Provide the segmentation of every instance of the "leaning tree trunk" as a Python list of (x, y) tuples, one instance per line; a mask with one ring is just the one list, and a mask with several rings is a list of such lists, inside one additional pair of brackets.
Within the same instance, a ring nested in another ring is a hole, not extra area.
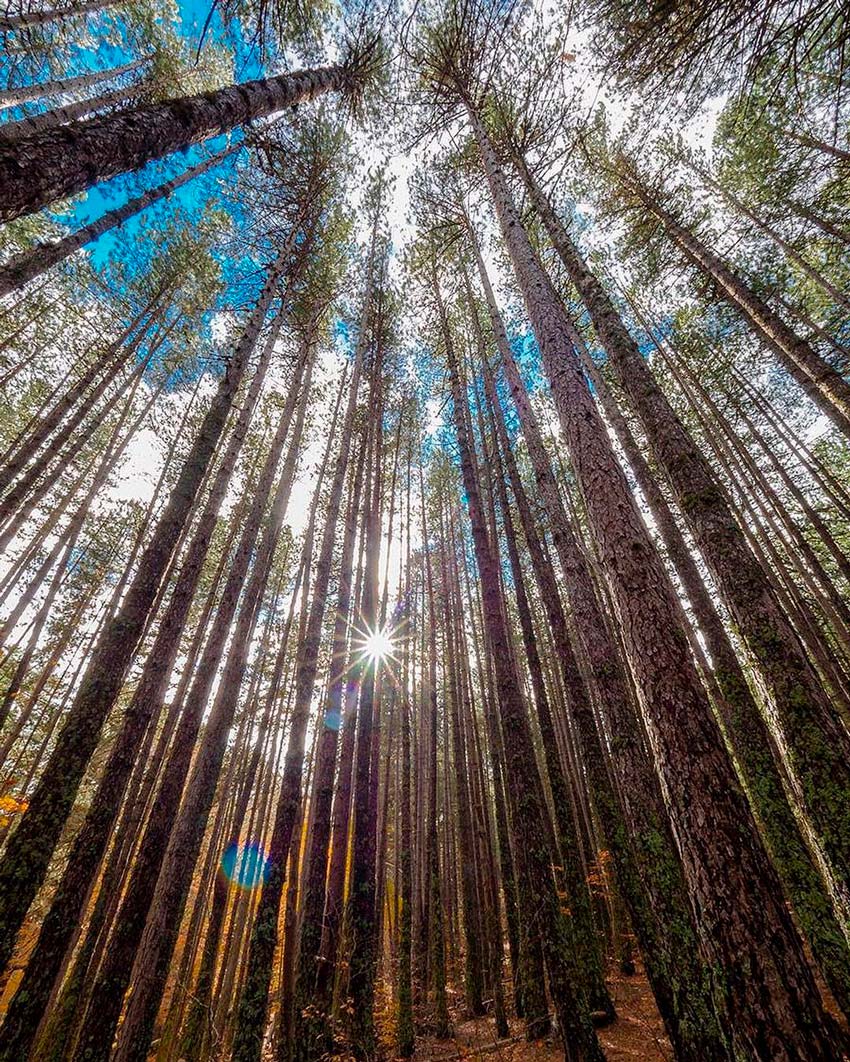
[[(295, 464), (303, 440), (293, 437), (273, 491), (274, 479), (299, 396), (302, 404), (309, 401), (313, 349), (307, 348), (295, 369), (294, 378), (255, 490), (255, 494), (228, 576), (215, 626), (207, 645), (210, 655), (221, 655), (235, 614), (236, 618), (220, 682), (197, 750), (194, 746), (219, 660), (202, 658), (185, 713), (187, 727), (179, 746), (175, 739), (172, 769), (177, 783), (188, 776), (178, 814), (176, 803), (172, 805), (175, 818), (164, 854), (160, 848), (154, 853), (161, 865), (132, 966), (120, 971), (133, 987), (115, 1048), (115, 1062), (146, 1059), (187, 895), (215, 791), (247, 661), (248, 649), (283, 523), (294, 478)], [(270, 497), (269, 514), (260, 536), (261, 523)], [(251, 574), (244, 586), (252, 562)]]
[(104, 111), (116, 104), (121, 105), (129, 103), (141, 95), (147, 87), (143, 81), (127, 86), (121, 86), (105, 91), (98, 96), (81, 100), (46, 110), (0, 126), (0, 144), (11, 145), (29, 137), (34, 137)]
[(542, 356), (605, 574), (614, 599), (619, 623), (632, 666), (658, 767), (664, 784), (694, 906), (698, 913), (707, 951), (723, 978), (718, 986), (728, 1002), (735, 1036), (744, 1051), (758, 1058), (789, 1059), (799, 1056), (825, 1060), (835, 1056), (836, 1046), (798, 935), (782, 902), (781, 887), (765, 851), (699, 680), (669, 579), (638, 512), (568, 338), (565, 311), (524, 230), (495, 152), (476, 110), (467, 103), (468, 115), (476, 138), (498, 218)]
[[(114, 341), (86, 367), (78, 379), (68, 387), (51, 408), (40, 415), (30, 431), (26, 432), (12, 443), (0, 469), (0, 483), (5, 491), (35, 457), (43, 446), (60, 428), (68, 437), (67, 425), (77, 403), (82, 403), (82, 417), (89, 408), (84, 400), (89, 388), (98, 377), (109, 372), (117, 362), (119, 366), (139, 344), (151, 324), (155, 314), (159, 314), (164, 292), (159, 293), (137, 314)], [(9, 504), (4, 502), (2, 517), (7, 518), (11, 511)]]
[(563, 263), (580, 292), (621, 383), (640, 416), (650, 444), (675, 491), (683, 515), (766, 684), (774, 706), (780, 736), (799, 787), (804, 809), (817, 833), (840, 886), (845, 905), (850, 897), (850, 741), (773, 591), (767, 575), (750, 550), (709, 465), (674, 412), (603, 287), (589, 269), (550, 206), (532, 181), (537, 207)]
[(17, 993), (9, 1005), (2, 1028), (2, 1058), (14, 1050), (19, 1058), (25, 1056), (35, 1036), (51, 991), (106, 846), (121, 805), (121, 800), (146, 733), (163, 701), (180, 645), (180, 639), (200, 577), (220, 508), (248, 429), (282, 318), (277, 318), (230, 437), (229, 444), (192, 538), (166, 610), (92, 802), (84, 824), (75, 839), (65, 871), (44, 920)]
[(44, 877), (70, 811), (83, 775), (97, 745), (104, 720), (115, 703), (158, 594), (162, 580), (214, 454), (277, 285), (278, 276), (286, 261), (280, 257), (269, 271), (265, 287), (250, 317), (177, 479), (173, 492), (142, 556), (119, 613), (109, 621), (95, 647), (55, 745), (48, 764), (0, 861), (0, 965), (5, 965), (12, 953), (16, 934)]
[(785, 790), (774, 740), (750, 690), (747, 678), (694, 559), (657, 483), (606, 383), (585, 349), (580, 351), (591, 383), (637, 482), (672, 563), (681, 581), (710, 654), (718, 690), (717, 708), (732, 745), (743, 782), (763, 830), (770, 851), (816, 959), (837, 1001), (845, 1013), (850, 1002), (850, 949), (825, 888), (824, 882), (804, 839)]
[(155, 203), (170, 196), (175, 190), (207, 172), (244, 147), (245, 143), (242, 139), (226, 149), (187, 169), (180, 175), (150, 189), (139, 196), (131, 198), (116, 209), (108, 211), (95, 221), (56, 241), (40, 243), (14, 256), (0, 268), (0, 296), (6, 295), (46, 272), (50, 268), (69, 257), (82, 247), (94, 241), (129, 218), (142, 212)]
[(301, 800), (304, 746), (318, 667), (321, 629), (325, 611), (337, 525), (349, 455), (365, 341), (364, 333), (360, 338), (349, 391), (349, 398), (340, 437), (342, 441), (334, 469), (307, 625), (299, 653), (296, 677), (296, 690), (282, 780), (268, 856), (269, 873), (264, 881), (252, 932), (245, 978), (238, 1005), (233, 1056), (234, 1062), (252, 1062), (259, 1059), (264, 1035), (281, 896), (286, 879), (286, 864)]
[(521, 692), (513, 666), (496, 559), (486, 524), (466, 419), (467, 409), (452, 340), (436, 276), (432, 284), (439, 311), (442, 336), (448, 359), (456, 434), (460, 451), (461, 468), (471, 521), (476, 560), (481, 580), (485, 620), (496, 674), (501, 722), (505, 737), (505, 750), (514, 832), (520, 848), (518, 855), (521, 903), (528, 908), (528, 924), (541, 941), (567, 1062), (588, 1062), (605, 1059), (591, 1023), (587, 1000), (577, 982), (568, 956), (573, 945), (563, 918), (551, 868), (551, 859), (540, 796), (533, 744)]
[(850, 309), (850, 298), (837, 288), (790, 243), (758, 214), (738, 198), (733, 192), (717, 181), (699, 165), (687, 160), (686, 165), (695, 173), (705, 185), (716, 192), (739, 214), (751, 222), (771, 239), (785, 254), (793, 262), (840, 307), (846, 312)]
[(25, 86), (7, 88), (0, 91), (0, 108), (9, 108), (45, 98), (82, 90), (104, 81), (110, 81), (139, 68), (149, 61), (149, 56), (144, 56), (117, 67), (62, 79), (43, 82)]
[[(531, 458), (536, 483), (543, 499), (574, 614), (577, 639), (591, 666), (606, 732), (621, 735), (613, 747), (601, 735), (572, 644), (555, 574), (539, 536), (505, 431), (498, 402), (491, 386), (491, 398), (512, 487), (558, 655), (564, 687), (605, 836), (611, 847), (618, 886), (627, 904), (659, 1009), (678, 1058), (691, 1060), (726, 1059), (729, 1054), (714, 1011), (706, 965), (701, 958), (682, 869), (653, 765), (646, 752), (643, 730), (605, 617), (595, 594), (592, 576), (563, 505), (538, 424), (513, 356), (477, 242), (471, 234), (496, 345)], [(604, 746), (609, 748), (620, 799), (612, 788)], [(484, 363), (485, 386), (490, 378), (489, 367)]]
[[(637, 179), (629, 176), (627, 186), (650, 213), (658, 219), (686, 259), (714, 281), (718, 291), (742, 316), (821, 411), (846, 435), (850, 436), (850, 384), (803, 339), (796, 334), (738, 274), (719, 255), (712, 251), (692, 232), (680, 223)], [(549, 230), (538, 194), (534, 202)]]
[(351, 71), (345, 64), (305, 70), (218, 89), (213, 92), (148, 104), (106, 116), (98, 116), (7, 145), (0, 144), (0, 187), (4, 188), (0, 220), (9, 221), (117, 175), (140, 168), (149, 161), (163, 157), (234, 128), (331, 91), (345, 91), (351, 82)]
[(22, 13), (18, 15), (6, 15), (0, 16), (0, 31), (26, 29), (48, 23), (81, 16), (100, 11), (115, 5), (121, 0), (84, 0), (84, 2), (72, 7), (55, 9), (45, 9)]

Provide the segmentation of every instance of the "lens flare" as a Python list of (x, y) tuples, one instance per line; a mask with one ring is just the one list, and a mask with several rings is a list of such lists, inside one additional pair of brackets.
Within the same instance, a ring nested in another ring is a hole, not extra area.
[(392, 656), (395, 648), (393, 640), (386, 630), (378, 630), (369, 634), (364, 641), (364, 655), (374, 663), (380, 663)]
[(221, 871), (230, 881), (241, 888), (253, 889), (263, 884), (268, 876), (270, 865), (262, 846), (255, 841), (242, 845), (233, 842), (224, 851), (221, 861)]

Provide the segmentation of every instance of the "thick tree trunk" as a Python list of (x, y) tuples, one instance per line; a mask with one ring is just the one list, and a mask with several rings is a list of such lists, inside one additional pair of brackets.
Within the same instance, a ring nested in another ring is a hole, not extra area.
[(16, 935), (31, 902), (46, 873), (54, 849), (72, 807), (83, 774), (96, 747), (103, 722), (115, 702), (157, 596), (164, 575), (212, 459), (274, 293), (284, 260), (280, 259), (270, 270), (266, 285), (251, 315), (178, 477), (174, 490), (145, 550), (119, 613), (108, 623), (93, 652), (46, 769), (13, 836), (8, 841), (0, 867), (0, 966), (10, 958)]
[(129, 218), (142, 212), (155, 203), (170, 196), (174, 191), (207, 172), (244, 147), (244, 141), (237, 141), (224, 150), (189, 168), (180, 175), (150, 189), (139, 196), (130, 199), (121, 206), (104, 214), (95, 221), (56, 241), (40, 243), (28, 250), (16, 255), (0, 268), (0, 296), (6, 295), (45, 273), (48, 269), (69, 257), (82, 247), (94, 241)]
[[(591, 666), (606, 732), (620, 737), (612, 746), (599, 730), (571, 640), (555, 574), (538, 532), (492, 390), (491, 401), (517, 506), (556, 647), (564, 689), (605, 836), (612, 849), (616, 878), (637, 933), (656, 1001), (678, 1056), (685, 1060), (725, 1059), (729, 1055), (712, 1004), (708, 971), (702, 962), (681, 866), (668, 823), (668, 817), (627, 680), (596, 595), (590, 570), (571, 530), (538, 425), (513, 357), (477, 243), (473, 243), (502, 366), (519, 418), (567, 582), (567, 590), (575, 615), (575, 632)], [(620, 796), (613, 791), (606, 760), (610, 755)], [(491, 374), (485, 362), (485, 384)]]
[(437, 279), (432, 283), (439, 310), (443, 341), (447, 353), (462, 474), (470, 514), (477, 565), (481, 579), (485, 621), (497, 679), (500, 714), (505, 737), (509, 790), (515, 837), (519, 845), (518, 862), (521, 902), (527, 909), (530, 928), (540, 938), (567, 1060), (574, 1062), (604, 1058), (592, 1026), (586, 997), (576, 982), (569, 958), (572, 943), (562, 916), (553, 875), (544, 821), (545, 809), (541, 806), (533, 746), (520, 690), (511, 661), (510, 639), (505, 622), (497, 564), (486, 526), (467, 427), (467, 407)]
[(771, 588), (770, 581), (750, 550), (708, 463), (678, 419), (600, 283), (590, 271), (564, 229), (538, 190), (534, 198), (551, 238), (586, 305), (614, 369), (642, 421), (651, 448), (669, 480), (700, 551), (762, 675), (773, 703), (781, 744), (799, 784), (804, 808), (820, 839), (847, 902), (850, 897), (850, 743), (821, 684)]
[(120, 808), (122, 796), (134, 766), (142, 742), (156, 712), (160, 709), (180, 646), (180, 640), (199, 579), (220, 508), (250, 423), (280, 325), (278, 316), (234, 426), (227, 449), (183, 561), (179, 575), (146, 662), (82, 829), (75, 839), (69, 861), (45, 918), (19, 989), (8, 1008), (2, 1029), (3, 1053), (13, 1049), (23, 1056), (36, 1032), (39, 1021), (72, 934)]
[[(235, 614), (236, 620), (220, 681), (198, 749), (193, 749), (194, 737), (178, 747), (175, 741), (174, 771), (179, 761), (181, 781), (192, 766), (165, 853), (156, 852), (162, 863), (131, 972), (131, 992), (115, 1051), (115, 1062), (142, 1062), (146, 1059), (192, 874), (216, 788), (247, 662), (248, 649), (286, 512), (295, 472), (295, 465), (303, 440), (293, 436), (273, 493), (275, 475), (298, 401), (304, 406), (310, 399), (310, 371), (315, 351), (308, 345), (296, 368), (292, 384), (255, 491), (255, 495), (230, 571), (215, 625), (206, 649), (219, 657)], [(217, 660), (207, 661), (205, 652), (185, 713), (197, 734), (215, 674)], [(236, 606), (252, 560), (253, 564), (236, 616)], [(269, 516), (257, 541), (269, 497)]]
[(327, 92), (345, 90), (350, 72), (342, 65), (300, 71), (223, 88), (212, 92), (144, 105), (110, 115), (91, 118), (8, 145), (0, 144), (0, 184), (5, 192), (0, 217), (4, 222), (29, 213), (116, 175), (140, 168), (146, 163)]
[(670, 804), (671, 816), (708, 955), (722, 974), (736, 1040), (756, 1058), (789, 1059), (800, 1053), (816, 1060), (834, 1057), (836, 1047), (798, 936), (781, 900), (781, 890), (732, 767), (693, 662), (671, 586), (639, 514), (569, 342), (563, 307), (532, 249), (519, 218), (493, 147), (473, 107), (468, 113), (478, 143), (500, 225), (542, 355), (599, 554), (616, 605), (617, 617), (630, 659), (658, 767)]
[(837, 919), (819, 871), (804, 840), (783, 783), (780, 753), (757, 705), (738, 657), (713, 603), (711, 596), (663, 495), (626, 422), (614, 402), (606, 383), (585, 350), (581, 351), (585, 369), (636, 480), (673, 565), (682, 582), (710, 656), (718, 691), (717, 709), (732, 746), (742, 780), (765, 835), (769, 849), (819, 966), (843, 1011), (850, 1003), (850, 950), (843, 930)]

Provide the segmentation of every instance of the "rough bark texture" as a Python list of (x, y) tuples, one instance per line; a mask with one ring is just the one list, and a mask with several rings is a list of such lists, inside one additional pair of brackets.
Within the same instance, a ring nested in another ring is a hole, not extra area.
[(142, 556), (120, 611), (107, 625), (95, 647), (44, 773), (5, 851), (0, 866), (0, 966), (8, 962), (18, 929), (47, 870), (51, 857), (70, 811), (84, 772), (95, 749), (104, 720), (114, 704), (159, 591), (162, 580), (220, 438), (273, 295), (283, 260), (279, 260), (270, 271), (265, 287), (236, 348), (179, 475), (170, 498)]
[(116, 175), (142, 167), (146, 163), (321, 94), (345, 88), (347, 72), (341, 65), (294, 72), (227, 87), (201, 95), (172, 99), (78, 122), (10, 145), (0, 144), (0, 186), (4, 191), (0, 220), (9, 221)]
[(618, 410), (604, 379), (584, 351), (583, 363), (608, 420), (642, 491), (653, 519), (692, 606), (698, 626), (710, 654), (718, 692), (717, 707), (723, 725), (732, 744), (743, 783), (764, 832), (772, 856), (817, 961), (835, 997), (845, 1012), (850, 1004), (850, 951), (819, 871), (801, 833), (784, 786), (773, 738), (760, 712), (734, 648), (713, 603), (701, 575), (665, 499), (622, 414)]
[(286, 863), (301, 802), (304, 747), (317, 670), (321, 628), (325, 610), (339, 513), (350, 448), (353, 419), (356, 408), (362, 353), (356, 360), (350, 384), (349, 399), (340, 434), (342, 441), (334, 469), (306, 629), (300, 646), (295, 682), (295, 698), (281, 784), (268, 854), (268, 874), (264, 881), (252, 932), (245, 978), (238, 1006), (233, 1058), (239, 1062), (259, 1059), (265, 1028), (274, 951), (276, 946), (280, 903), (286, 878)]
[(544, 819), (545, 809), (541, 806), (532, 741), (520, 689), (511, 662), (510, 639), (506, 625), (496, 560), (485, 522), (466, 420), (466, 404), (452, 341), (437, 282), (433, 282), (440, 315), (443, 341), (447, 354), (454, 410), (454, 423), (460, 451), (461, 467), (470, 515), (477, 564), (481, 580), (485, 622), (495, 668), (504, 741), (514, 834), (519, 845), (518, 864), (521, 902), (526, 911), (531, 931), (541, 942), (567, 1060), (575, 1062), (604, 1059), (591, 1023), (587, 1000), (577, 982), (569, 957), (573, 948), (561, 911), (554, 881)]
[(65, 871), (43, 922), (35, 948), (29, 958), (22, 982), (6, 1013), (0, 1035), (0, 1059), (23, 1057), (29, 1048), (76, 924), (121, 806), (121, 800), (148, 727), (161, 706), (180, 646), (180, 638), (198, 582), (221, 505), (253, 413), (280, 323), (278, 318), (230, 436), (230, 441), (184, 559), (168, 605), (103, 774), (84, 824), (76, 838)]
[(638, 513), (568, 339), (564, 309), (536, 257), (520, 221), (495, 152), (474, 108), (468, 108), (501, 228), (539, 346), (599, 554), (613, 597), (618, 621), (633, 670), (658, 767), (670, 804), (670, 812), (707, 953), (724, 973), (722, 989), (728, 1001), (735, 1036), (744, 1051), (759, 1059), (831, 1058), (837, 1050), (799, 939), (781, 900), (781, 888), (761, 842), (751, 812), (740, 789), (694, 665), (668, 578)]
[(244, 141), (239, 141), (195, 166), (188, 168), (184, 173), (149, 190), (137, 197), (132, 198), (115, 210), (108, 211), (95, 221), (56, 241), (41, 243), (11, 258), (0, 270), (0, 296), (5, 295), (34, 279), (129, 218), (145, 210), (187, 183), (212, 169), (244, 146)]
[[(192, 875), (215, 792), (247, 662), (247, 654), (289, 500), (301, 438), (293, 438), (272, 494), (272, 489), (283, 446), (291, 427), (300, 388), (302, 407), (309, 399), (313, 349), (308, 348), (302, 357), (270, 448), (228, 577), (216, 624), (218, 637), (211, 637), (207, 648), (222, 650), (251, 561), (253, 566), (242, 596), (222, 675), (185, 788), (178, 816), (171, 831), (132, 972), (132, 989), (115, 1051), (115, 1062), (145, 1062)], [(198, 675), (203, 677), (192, 699), (197, 726), (200, 722), (217, 664), (202, 659)], [(188, 771), (192, 749), (188, 741), (181, 751), (183, 778)], [(271, 495), (270, 514), (260, 535), (260, 525)]]
[(538, 188), (534, 199), (558, 252), (582, 296), (617, 376), (640, 416), (651, 448), (674, 490), (683, 515), (767, 687), (772, 703), (773, 721), (799, 787), (803, 805), (819, 837), (840, 886), (845, 905), (850, 897), (850, 742), (794, 630), (776, 598), (766, 572), (753, 555), (710, 466), (676, 416), (604, 289), (589, 269)]

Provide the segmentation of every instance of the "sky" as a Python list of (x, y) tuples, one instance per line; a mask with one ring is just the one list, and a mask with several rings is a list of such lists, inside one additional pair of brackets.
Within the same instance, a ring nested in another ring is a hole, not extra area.
[[(225, 212), (236, 234), (251, 221), (233, 185), (236, 171), (246, 160), (245, 152), (238, 152), (200, 178), (190, 182), (168, 198), (98, 240), (87, 252), (93, 267), (112, 285), (121, 286), (122, 277), (145, 276), (161, 247), (155, 237), (171, 220), (190, 228), (200, 225), (210, 204)], [(230, 137), (219, 137), (182, 154), (149, 164), (138, 173), (116, 177), (72, 201), (70, 208), (53, 216), (59, 225), (77, 228), (145, 190), (171, 178), (233, 142)], [(122, 65), (140, 55), (138, 37), (120, 7), (84, 18), (78, 40), (69, 46), (64, 68), (71, 75)], [(354, 182), (352, 205), (356, 210), (369, 170), (384, 162), (393, 180), (386, 215), (395, 258), (394, 269), (414, 233), (410, 217), (410, 179), (425, 149), (386, 156), (373, 144), (370, 134), (354, 131), (353, 137), (362, 159), (363, 179)], [(217, 82), (242, 81), (280, 69), (281, 57), (271, 53), (264, 64), (237, 19), (225, 26), (217, 6), (210, 20), (201, 54), (201, 67), (212, 67)], [(200, 322), (202, 339), (212, 347), (222, 343), (233, 302), (233, 289), (239, 287), (239, 304), (246, 305), (262, 280), (258, 262), (233, 239), (215, 253), (225, 281), (225, 291)], [(161, 441), (152, 429), (140, 432), (130, 445), (112, 499), (146, 501), (151, 496), (162, 459)], [(602, 92), (589, 70), (585, 35), (575, 30), (565, 45), (574, 78), (582, 86), (581, 106), (588, 111), (603, 99), (614, 128), (625, 120), (629, 107)], [(209, 13), (209, 0), (178, 0), (167, 15), (160, 15), (162, 34), (182, 43), (188, 71)], [(312, 491), (314, 471), (320, 461), (323, 439), (314, 431), (293, 494), (288, 519), (296, 533), (303, 529)], [(689, 134), (706, 147), (710, 142), (717, 113), (723, 101), (719, 99)], [(440, 398), (426, 402), (425, 438), (437, 438), (443, 429)], [(335, 380), (343, 362), (338, 348), (324, 351), (318, 371), (319, 380)], [(499, 292), (505, 284), (490, 242), (484, 241), (488, 269)], [(5, 112), (5, 118), (20, 118), (24, 112), (20, 108)], [(32, 79), (45, 80), (50, 71), (32, 71)], [(185, 399), (177, 394), (171, 399), (178, 412)], [(49, 104), (39, 103), (24, 108), (30, 114)], [(544, 20), (544, 29), (553, 30), (554, 20)], [(238, 130), (231, 135), (234, 141), (242, 137)], [(520, 346), (529, 339), (518, 336)], [(9, 60), (0, 57), (0, 67)]]

